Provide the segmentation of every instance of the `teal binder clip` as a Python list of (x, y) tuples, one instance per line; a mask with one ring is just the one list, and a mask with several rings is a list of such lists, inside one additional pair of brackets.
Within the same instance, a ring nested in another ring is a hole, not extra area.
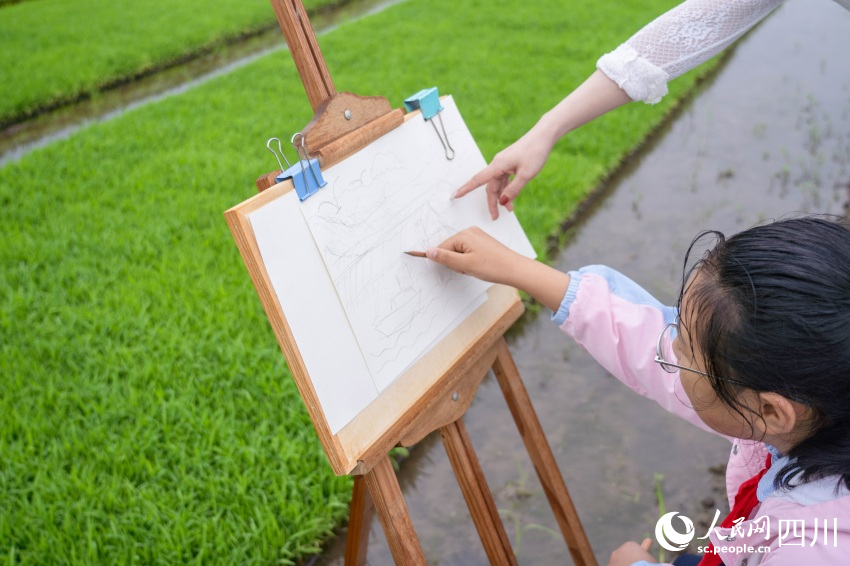
[(443, 108), (440, 103), (438, 91), (437, 87), (424, 89), (405, 99), (404, 104), (408, 112), (420, 109), (425, 120), (429, 120), (439, 113)]
[[(295, 149), (299, 159), (296, 164), (291, 165), (283, 153), (280, 140), (274, 137), (267, 140), (267, 147), (277, 160), (282, 172), (275, 177), (275, 183), (291, 178), (298, 197), (302, 201), (309, 197), (327, 184), (323, 177), (317, 158), (309, 158), (305, 136), (299, 132), (293, 135), (291, 143)], [(279, 156), (271, 146), (273, 141), (277, 141)], [(294, 141), (300, 136), (301, 140), (300, 147)], [(280, 158), (286, 163), (287, 167), (284, 168)]]
[[(405, 99), (404, 104), (408, 112), (416, 110), (420, 110), (424, 119), (431, 122), (443, 146), (448, 160), (452, 160), (456, 154), (450, 143), (440, 113), (444, 109), (440, 103), (438, 91), (437, 87), (431, 87), (418, 92)], [(439, 120), (442, 131), (442, 136), (432, 118), (436, 116)]]

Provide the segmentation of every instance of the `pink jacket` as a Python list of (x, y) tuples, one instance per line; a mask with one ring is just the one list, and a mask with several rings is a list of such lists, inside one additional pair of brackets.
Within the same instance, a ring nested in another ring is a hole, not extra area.
[[(560, 309), (552, 318), (562, 330), (571, 336), (611, 373), (639, 394), (654, 400), (666, 410), (707, 431), (714, 432), (701, 421), (693, 409), (679, 400), (686, 398), (677, 374), (667, 373), (654, 362), (656, 340), (665, 324), (676, 317), (675, 308), (665, 307), (630, 279), (605, 266), (589, 266), (571, 274), (571, 283)], [(799, 485), (789, 490), (775, 490), (764, 498), (751, 515), (731, 529), (715, 527), (709, 537), (725, 566), (808, 566), (850, 564), (850, 491), (834, 477)], [(732, 448), (727, 468), (726, 483), (730, 507), (741, 483), (763, 469), (767, 454), (766, 445), (758, 441), (730, 438)], [(641, 561), (632, 566), (646, 566), (646, 562)]]

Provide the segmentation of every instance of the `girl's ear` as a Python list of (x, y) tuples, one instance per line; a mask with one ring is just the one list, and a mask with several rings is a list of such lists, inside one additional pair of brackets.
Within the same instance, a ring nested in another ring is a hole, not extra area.
[(757, 426), (764, 427), (763, 434), (772, 437), (786, 437), (795, 432), (797, 425), (801, 423), (805, 410), (804, 406), (777, 393), (771, 392), (759, 392), (759, 408), (762, 419), (756, 421)]

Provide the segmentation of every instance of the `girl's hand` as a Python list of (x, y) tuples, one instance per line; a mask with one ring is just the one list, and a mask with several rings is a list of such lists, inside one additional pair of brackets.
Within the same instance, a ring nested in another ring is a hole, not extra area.
[(517, 286), (517, 281), (510, 276), (516, 274), (520, 265), (533, 261), (509, 249), (477, 227), (472, 227), (459, 232), (435, 248), (426, 249), (426, 257), (455, 271), (473, 276), (486, 281)]
[(512, 202), (527, 183), (541, 171), (555, 142), (536, 129), (532, 129), (513, 144), (500, 152), (494, 157), (490, 164), (474, 176), (456, 191), (453, 198), (459, 198), (479, 187), (486, 184), (486, 195), (492, 220), (499, 218), (498, 205), (504, 206), (510, 211), (514, 210)]
[(636, 562), (643, 560), (653, 564), (657, 563), (655, 558), (648, 552), (652, 543), (651, 539), (647, 538), (640, 544), (631, 541), (624, 544), (612, 553), (608, 566), (630, 566)]
[(522, 255), (506, 247), (480, 229), (473, 227), (462, 231), (445, 241), (439, 247), (426, 249), (426, 257), (451, 269), (490, 282), (508, 285), (525, 291), (550, 310), (557, 311), (570, 284), (570, 276), (542, 263)]

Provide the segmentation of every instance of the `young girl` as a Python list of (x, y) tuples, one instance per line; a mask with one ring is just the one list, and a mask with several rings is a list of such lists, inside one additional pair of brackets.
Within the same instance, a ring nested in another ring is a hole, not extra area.
[[(774, 566), (844, 564), (850, 547), (850, 222), (810, 217), (785, 220), (752, 228), (727, 239), (712, 231), (718, 242), (685, 274), (677, 307), (665, 307), (628, 278), (605, 266), (591, 266), (566, 274), (512, 252), (475, 227), (463, 231), (426, 253), (428, 258), (457, 271), (489, 281), (518, 287), (555, 312), (552, 319), (626, 385), (701, 428), (729, 437), (733, 443), (726, 478), (731, 513), (709, 533), (712, 546), (701, 559), (699, 565)], [(628, 542), (613, 552), (609, 566), (656, 565), (645, 543)]]

